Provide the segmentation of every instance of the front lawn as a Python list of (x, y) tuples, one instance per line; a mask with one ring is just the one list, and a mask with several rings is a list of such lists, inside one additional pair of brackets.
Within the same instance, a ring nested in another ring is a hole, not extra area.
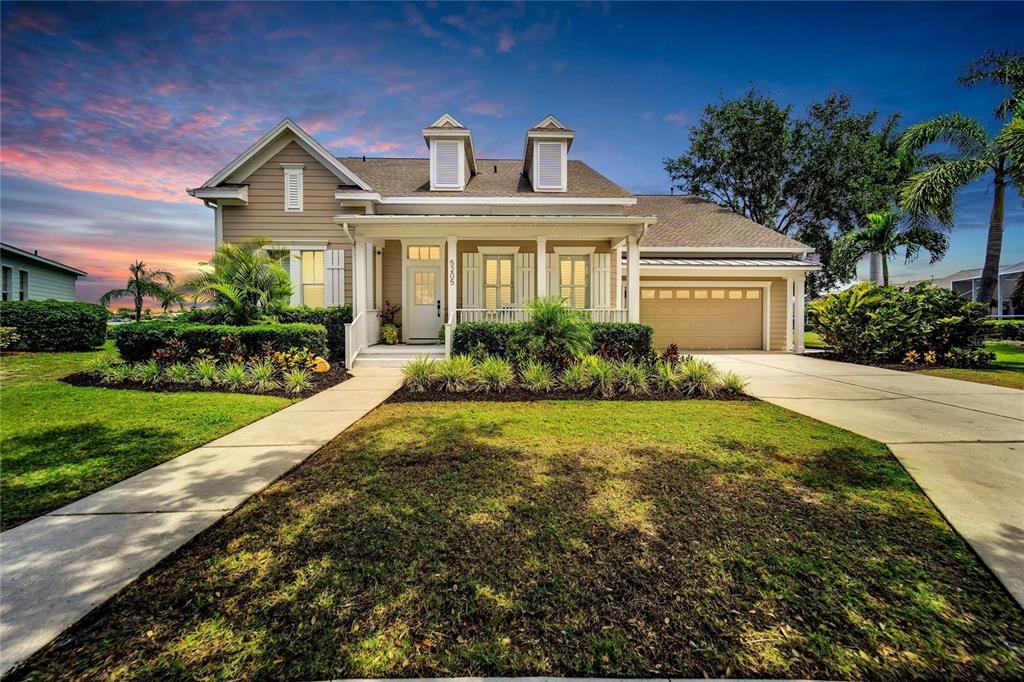
[(40, 654), (19, 675), (34, 679), (327, 678), (487, 675), (812, 677), (817, 678), (1019, 678), (1024, 675), (1024, 614), (887, 451), (877, 443), (762, 402), (672, 402), (405, 403), (383, 405), (301, 466), (114, 598), (74, 633), (76, 644)]
[(1019, 341), (987, 342), (984, 349), (996, 353), (996, 360), (990, 367), (982, 369), (961, 369), (943, 368), (922, 370), (921, 373), (949, 378), (1020, 389), (1024, 389), (1024, 346)]
[(5, 529), (91, 493), (194, 448), (290, 404), (288, 399), (258, 396), (206, 393), (158, 393), (72, 386), (58, 381), (62, 377), (86, 369), (92, 361), (105, 354), (117, 355), (110, 342), (101, 351), (80, 353), (19, 353), (0, 356), (0, 398), (3, 426), (0, 435), (0, 525)]

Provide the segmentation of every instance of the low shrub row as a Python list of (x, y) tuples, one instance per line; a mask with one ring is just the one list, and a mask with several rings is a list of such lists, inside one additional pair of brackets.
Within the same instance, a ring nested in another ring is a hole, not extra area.
[(710, 361), (688, 358), (677, 363), (664, 360), (637, 362), (631, 360), (611, 361), (595, 355), (587, 355), (571, 363), (559, 372), (547, 364), (534, 360), (527, 361), (517, 370), (511, 361), (494, 356), (476, 359), (467, 355), (456, 355), (449, 359), (437, 361), (424, 357), (413, 359), (403, 367), (404, 385), (411, 392), (469, 393), (476, 392), (499, 394), (521, 390), (533, 394), (564, 393), (602, 397), (662, 395), (701, 398), (711, 398), (725, 394), (742, 394), (746, 381), (731, 371), (722, 375)]
[(1024, 340), (1024, 320), (1010, 320), (990, 319), (985, 322), (985, 335), (990, 338), (1005, 340)]
[(18, 337), (17, 348), (33, 351), (68, 351), (87, 350), (101, 346), (105, 341), (109, 312), (98, 304), (48, 300), (44, 301), (0, 301), (0, 325), (14, 329)]
[[(456, 355), (470, 355), (477, 358), (493, 356), (509, 360), (518, 365), (526, 361), (530, 353), (528, 349), (531, 331), (529, 323), (472, 322), (459, 324), (454, 328), (452, 340), (452, 352)], [(653, 328), (647, 325), (632, 323), (589, 323), (592, 353), (608, 360), (630, 360), (637, 362), (649, 361), (653, 354)]]
[(207, 356), (237, 359), (304, 348), (315, 356), (328, 356), (327, 331), (323, 325), (298, 323), (243, 326), (193, 324), (185, 322), (140, 322), (118, 326), (112, 334), (123, 359), (129, 362), (147, 361), (160, 352), (178, 361)]
[(986, 364), (988, 355), (981, 351), (987, 329), (986, 308), (982, 304), (964, 301), (950, 290), (922, 284), (908, 290), (862, 283), (843, 292), (831, 294), (810, 304), (809, 313), (822, 340), (839, 356), (862, 361), (889, 363), (902, 363), (909, 357), (929, 357), (949, 366), (974, 366)]
[[(282, 323), (318, 324), (325, 327), (327, 334), (327, 357), (333, 360), (344, 358), (345, 346), (345, 332), (344, 325), (352, 321), (352, 306), (317, 308), (305, 306), (286, 306), (277, 315), (277, 320)], [(228, 316), (225, 311), (215, 308), (189, 310), (180, 315), (179, 320), (191, 323), (210, 325), (228, 325)]]

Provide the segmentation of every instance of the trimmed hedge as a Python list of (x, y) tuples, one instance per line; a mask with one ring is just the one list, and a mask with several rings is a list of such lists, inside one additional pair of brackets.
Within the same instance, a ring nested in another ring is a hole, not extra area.
[(305, 306), (286, 307), (277, 317), (283, 323), (297, 323), (318, 324), (326, 327), (329, 359), (343, 360), (345, 355), (345, 332), (344, 325), (352, 322), (353, 315), (351, 306), (320, 308), (313, 308)]
[[(528, 328), (526, 323), (473, 322), (460, 324), (455, 327), (452, 338), (452, 355), (490, 355), (512, 360), (517, 359)], [(648, 325), (633, 323), (591, 323), (594, 353), (609, 359), (622, 360), (628, 359), (638, 362), (650, 359), (653, 352), (653, 328)]]
[(1004, 340), (1024, 340), (1024, 320), (1007, 320), (991, 319), (986, 321), (985, 326), (985, 333), (986, 337)]
[(0, 325), (15, 328), (20, 338), (20, 346), (31, 351), (66, 351), (89, 350), (100, 346), (105, 342), (109, 312), (98, 304), (49, 300), (45, 301), (0, 301)]
[(240, 355), (256, 355), (266, 346), (275, 351), (286, 351), (291, 348), (307, 348), (315, 355), (325, 356), (327, 352), (327, 332), (323, 325), (311, 324), (273, 324), (248, 326), (206, 325), (172, 322), (141, 322), (122, 325), (114, 329), (114, 339), (123, 359), (129, 362), (149, 360), (155, 352), (165, 347), (172, 341), (177, 341), (184, 345), (185, 352), (197, 356), (204, 348), (214, 354), (226, 344), (230, 344)]

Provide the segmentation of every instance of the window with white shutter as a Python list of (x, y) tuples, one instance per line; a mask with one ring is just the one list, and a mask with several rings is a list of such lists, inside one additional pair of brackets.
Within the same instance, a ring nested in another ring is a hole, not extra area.
[(432, 142), (433, 164), (432, 189), (462, 189), (462, 172), (461, 143), (457, 140), (437, 139)]
[(546, 190), (565, 190), (563, 146), (562, 142), (537, 142), (535, 151), (536, 175), (535, 189)]
[(284, 165), (284, 210), (291, 212), (301, 212), (303, 209), (303, 169), (301, 165), (294, 166), (290, 165)]

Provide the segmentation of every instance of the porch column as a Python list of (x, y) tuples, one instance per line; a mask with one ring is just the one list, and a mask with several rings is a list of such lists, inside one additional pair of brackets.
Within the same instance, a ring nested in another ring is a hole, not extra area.
[(628, 321), (632, 323), (638, 323), (640, 316), (640, 283), (638, 237), (631, 234), (627, 239), (627, 290), (628, 312)]
[(354, 237), (353, 258), (352, 293), (353, 319), (366, 310), (366, 288), (367, 267), (366, 263), (367, 245), (366, 237), (361, 236)]
[(794, 339), (793, 335), (795, 322), (794, 317), (795, 278), (786, 278), (786, 332), (785, 347), (787, 351), (793, 351), (794, 347), (793, 343)]
[(537, 237), (536, 254), (536, 296), (540, 298), (548, 295), (547, 251), (546, 250), (547, 237)]
[(457, 237), (449, 236), (447, 240), (446, 250), (447, 260), (446, 276), (447, 286), (446, 314), (445, 323), (453, 323), (457, 321), (457, 314), (458, 266)]
[(376, 269), (375, 244), (367, 239), (364, 251), (366, 255), (365, 259), (366, 273), (364, 280), (365, 286), (365, 310), (375, 310), (376, 288)]
[(804, 332), (805, 310), (804, 297), (805, 299), (805, 288), (804, 275), (795, 279), (795, 327), (794, 331), (795, 337), (794, 351), (798, 353), (803, 353), (805, 349), (804, 344)]
[(612, 254), (615, 261), (613, 270), (615, 293), (614, 306), (617, 311), (623, 309), (623, 290), (621, 274), (622, 266), (621, 267), (622, 253), (620, 248), (617, 245), (613, 250)]

